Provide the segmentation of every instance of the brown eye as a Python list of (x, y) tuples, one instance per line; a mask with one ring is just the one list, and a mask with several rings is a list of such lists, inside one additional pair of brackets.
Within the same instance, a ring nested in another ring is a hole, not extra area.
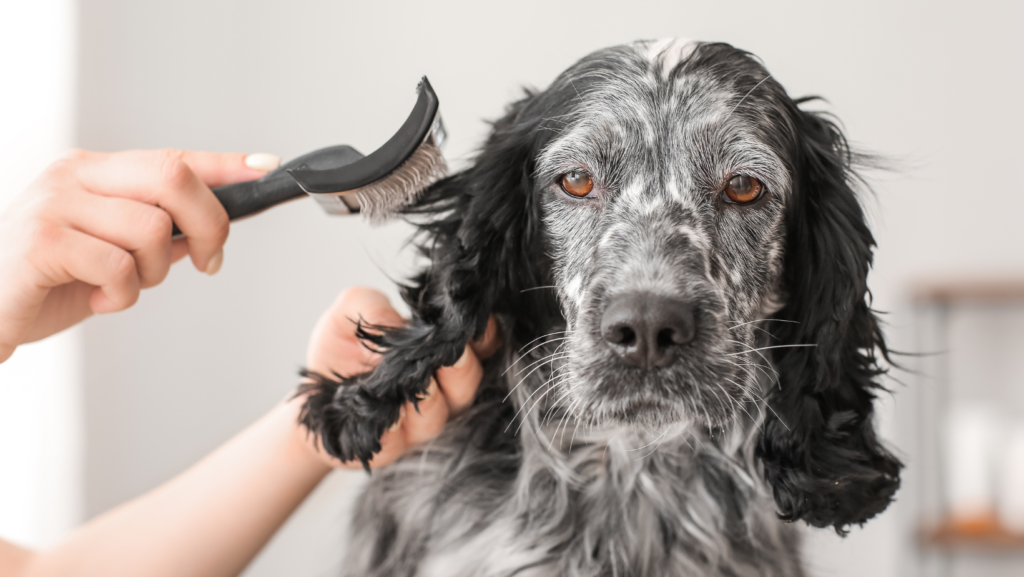
[(724, 192), (730, 202), (741, 204), (751, 203), (760, 197), (764, 188), (761, 182), (756, 178), (746, 175), (736, 175), (730, 179)]
[(565, 192), (576, 197), (586, 197), (593, 189), (594, 185), (591, 176), (584, 171), (575, 170), (562, 176), (561, 185)]

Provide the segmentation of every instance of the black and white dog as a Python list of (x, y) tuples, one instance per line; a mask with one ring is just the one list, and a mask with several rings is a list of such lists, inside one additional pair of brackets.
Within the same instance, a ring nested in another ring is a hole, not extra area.
[(853, 156), (837, 126), (821, 115), (803, 110), (750, 54), (724, 44), (658, 40), (615, 47), (592, 53), (559, 76), (550, 87), (510, 105), (471, 167), (434, 185), (408, 215), (422, 230), (420, 246), (430, 263), (403, 292), (414, 316), (406, 328), (381, 332), (366, 327), (361, 336), (385, 353), (375, 371), (338, 381), (315, 376), (302, 420), (343, 460), (369, 460), (404, 402), (422, 397), (434, 370), (456, 362), (468, 340), (481, 335), (492, 312), (499, 320), (505, 348), (490, 361), (473, 409), (449, 424), (440, 437), (374, 474), (357, 512), (346, 570), (349, 575), (527, 576), (802, 575), (793, 520), (841, 531), (884, 511), (898, 487), (901, 464), (876, 438), (871, 417), (887, 347), (870, 307), (866, 282), (874, 243), (854, 190)]

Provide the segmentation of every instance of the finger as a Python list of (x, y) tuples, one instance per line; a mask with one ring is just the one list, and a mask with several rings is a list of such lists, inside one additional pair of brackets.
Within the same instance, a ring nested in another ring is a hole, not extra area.
[(199, 178), (208, 186), (212, 187), (258, 179), (266, 175), (270, 171), (276, 169), (280, 165), (281, 159), (275, 155), (264, 153), (249, 154), (231, 153), (217, 153), (197, 151), (183, 151), (182, 158)]
[(400, 326), (404, 323), (385, 295), (373, 289), (362, 287), (352, 287), (342, 292), (331, 306), (321, 315), (311, 337), (307, 365), (312, 370), (326, 374), (334, 373), (349, 376), (370, 370), (379, 362), (380, 355), (364, 346), (356, 334), (356, 323), (361, 320), (371, 325), (390, 326)]
[(456, 416), (471, 406), (483, 375), (483, 368), (472, 348), (467, 344), (460, 359), (453, 365), (449, 367), (443, 367), (437, 370), (436, 376), (443, 395), (447, 402), (449, 408), (450, 416)]
[(172, 240), (171, 259), (172, 264), (177, 262), (189, 254), (188, 241), (186, 237)]
[(444, 427), (450, 416), (448, 405), (435, 380), (431, 379), (425, 398), (418, 402), (418, 411), (407, 402), (405, 416), (401, 429), (404, 433), (404, 438), (406, 446), (413, 446), (435, 438)]
[(69, 195), (61, 209), (66, 213), (61, 216), (67, 224), (80, 231), (129, 251), (135, 260), (141, 287), (146, 288), (157, 285), (165, 279), (172, 260), (172, 246), (170, 236), (173, 224), (170, 216), (166, 211), (148, 204), (121, 198), (88, 194)]
[(498, 329), (498, 325), (495, 315), (490, 315), (484, 334), (478, 339), (471, 341), (470, 345), (473, 349), (479, 359), (486, 359), (493, 355), (501, 346), (501, 336)]
[(139, 294), (140, 286), (135, 262), (130, 253), (121, 248), (92, 236), (73, 229), (56, 227), (45, 232), (48, 248), (45, 253), (30, 256), (36, 267), (47, 277), (49, 286), (58, 286), (79, 280), (95, 287), (89, 301), (93, 312), (98, 313), (112, 312), (128, 308), (136, 302)]
[(393, 307), (388, 297), (378, 290), (367, 287), (352, 287), (343, 291), (335, 301), (335, 313), (333, 317), (344, 326), (350, 329), (349, 333), (355, 338), (356, 323), (360, 321), (367, 325), (391, 327), (398, 327), (403, 326), (405, 322)]
[(183, 152), (172, 150), (158, 151), (133, 151), (98, 155), (78, 165), (76, 176), (85, 187), (95, 194), (126, 198), (157, 206), (167, 211), (183, 233), (189, 238), (189, 254), (198, 270), (206, 272), (211, 271), (211, 262), (220, 251), (227, 237), (229, 223), (227, 213), (207, 185), (202, 182), (185, 161)]
[[(399, 418), (381, 437), (381, 450), (370, 459), (370, 469), (386, 466), (398, 458), (410, 446), (406, 443), (404, 428), (407, 414), (415, 411), (409, 403), (401, 407)], [(361, 468), (361, 463), (357, 460), (344, 464), (348, 468)]]

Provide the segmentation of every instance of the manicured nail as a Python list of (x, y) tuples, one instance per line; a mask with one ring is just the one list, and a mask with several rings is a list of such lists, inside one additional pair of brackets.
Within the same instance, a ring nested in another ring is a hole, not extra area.
[(468, 363), (469, 359), (470, 350), (470, 346), (467, 344), (462, 355), (453, 366), (453, 368), (462, 368)]
[(401, 426), (403, 422), (405, 415), (405, 409), (404, 405), (400, 408), (400, 412), (398, 420), (390, 427), (389, 426), (389, 431), (394, 431), (398, 430)]
[(281, 158), (277, 155), (266, 153), (254, 153), (246, 156), (244, 160), (246, 166), (252, 169), (267, 172), (277, 169), (281, 163)]
[(210, 259), (206, 268), (205, 272), (209, 275), (214, 275), (220, 270), (223, 263), (223, 250), (220, 250)]

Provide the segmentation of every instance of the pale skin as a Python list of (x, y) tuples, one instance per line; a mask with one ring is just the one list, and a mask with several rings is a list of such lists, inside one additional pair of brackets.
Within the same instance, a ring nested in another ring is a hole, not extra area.
[[(140, 290), (161, 283), (173, 262), (188, 255), (197, 269), (214, 275), (220, 267), (230, 224), (208, 187), (257, 178), (273, 167), (264, 162), (246, 162), (245, 155), (168, 151), (136, 151), (110, 154), (75, 152), (51, 166), (0, 217), (0, 362), (8, 359), (18, 345), (52, 335), (90, 316), (126, 309), (138, 299)], [(359, 463), (342, 463), (327, 455), (297, 422), (301, 397), (284, 402), (189, 469), (159, 487), (87, 522), (50, 550), (32, 551), (0, 539), (0, 577), (99, 576), (172, 576), (219, 577), (239, 574), (292, 512), (334, 467), (360, 468)], [(384, 467), (410, 447), (435, 437), (448, 420), (470, 406), (482, 374), (481, 360), (498, 348), (497, 330), (493, 318), (483, 338), (469, 345), (457, 364), (439, 370), (418, 410), (407, 404), (398, 423), (381, 437), (382, 451), (371, 461), (371, 467)], [(404, 323), (383, 293), (365, 287), (345, 290), (320, 318), (310, 339), (306, 362), (310, 370), (347, 375), (365, 371), (379, 362), (379, 356), (362, 346), (355, 336), (355, 318), (386, 327)], [(172, 220), (188, 237), (171, 241)]]

